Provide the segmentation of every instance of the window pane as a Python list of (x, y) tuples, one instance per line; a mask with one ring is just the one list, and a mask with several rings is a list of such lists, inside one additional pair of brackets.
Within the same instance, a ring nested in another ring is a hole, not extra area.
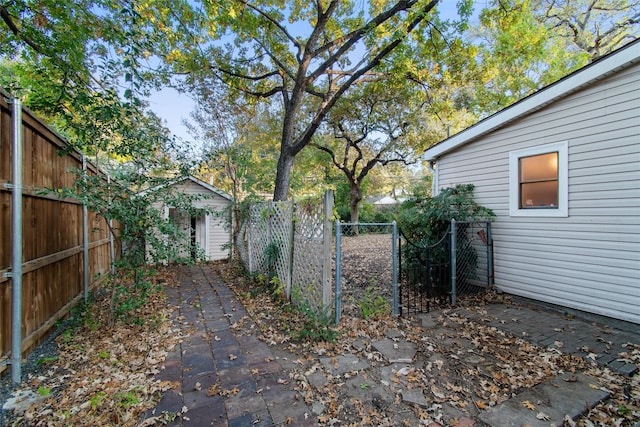
[(555, 152), (545, 154), (520, 158), (520, 182), (527, 182), (550, 179), (558, 179), (558, 153)]
[(557, 208), (558, 204), (558, 181), (544, 181), (546, 182), (526, 183), (521, 184), (521, 208)]

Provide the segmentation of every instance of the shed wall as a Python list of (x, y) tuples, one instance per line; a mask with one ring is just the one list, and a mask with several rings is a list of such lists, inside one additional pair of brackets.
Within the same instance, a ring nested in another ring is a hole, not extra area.
[[(462, 183), (474, 183), (477, 203), (493, 209), (497, 216), (493, 229), (496, 286), (505, 292), (633, 322), (640, 323), (640, 184), (640, 65), (636, 64), (464, 146), (438, 160), (439, 186), (443, 188)], [(569, 216), (564, 218), (509, 217), (509, 151), (522, 149), (561, 141), (569, 141)]]
[[(223, 219), (214, 215), (208, 215), (208, 226), (209, 230), (207, 238), (207, 248), (205, 248), (207, 255), (207, 259), (211, 261), (225, 259), (229, 257), (229, 249), (222, 246), (228, 245), (230, 241), (230, 232)], [(208, 207), (220, 212), (225, 211), (230, 204), (229, 200), (215, 193), (193, 181), (189, 180), (176, 186), (176, 189), (185, 194), (203, 196), (203, 198), (193, 203), (194, 207)]]

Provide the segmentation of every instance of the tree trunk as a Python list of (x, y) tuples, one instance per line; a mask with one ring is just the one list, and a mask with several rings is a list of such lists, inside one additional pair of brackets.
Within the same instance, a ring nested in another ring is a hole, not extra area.
[(287, 200), (288, 196), (290, 181), (290, 177), (293, 165), (295, 154), (291, 154), (286, 148), (281, 148), (281, 152), (277, 164), (276, 178), (273, 201), (283, 201)]
[[(359, 183), (351, 182), (350, 185), (350, 215), (352, 223), (357, 224), (359, 220), (359, 204), (362, 199), (362, 192)], [(358, 235), (359, 231), (357, 225), (353, 227), (353, 231), (354, 235)]]

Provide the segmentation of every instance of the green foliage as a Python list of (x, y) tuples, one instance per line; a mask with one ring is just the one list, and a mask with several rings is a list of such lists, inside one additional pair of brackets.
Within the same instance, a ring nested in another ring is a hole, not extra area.
[(461, 184), (454, 187), (442, 189), (436, 197), (415, 197), (403, 203), (400, 212), (397, 217), (398, 224), (407, 238), (416, 244), (424, 246), (434, 243), (441, 239), (447, 230), (452, 219), (460, 221), (472, 221), (491, 220), (495, 215), (491, 210), (477, 204), (473, 199), (474, 184)]
[[(402, 249), (403, 253), (402, 268), (409, 273), (409, 281), (422, 284), (430, 282), (436, 293), (441, 296), (450, 292), (445, 286), (450, 273), (448, 269), (450, 255), (448, 232), (452, 218), (461, 221), (477, 221), (490, 220), (495, 216), (491, 210), (477, 204), (473, 198), (474, 185), (470, 184), (461, 184), (454, 187), (443, 189), (437, 196), (430, 198), (415, 197), (403, 203), (401, 211), (397, 218), (398, 224), (402, 233), (408, 241)], [(457, 267), (466, 271), (474, 270), (477, 259), (474, 248), (461, 240), (458, 245), (467, 252), (460, 258), (461, 262)], [(429, 254), (431, 267), (427, 272), (424, 267), (426, 262), (425, 256), (427, 247), (431, 247)], [(458, 238), (463, 240), (468, 238), (465, 233), (458, 233)], [(443, 240), (446, 244), (434, 245)]]
[(299, 330), (295, 332), (295, 338), (299, 340), (309, 340), (313, 342), (326, 342), (335, 343), (340, 333), (334, 327), (334, 320), (330, 308), (321, 309), (319, 312), (315, 310), (307, 299), (303, 297), (300, 289), (296, 287), (293, 292), (292, 298), (294, 307), (304, 315), (305, 319), (303, 327)]
[(138, 394), (138, 389), (128, 391), (124, 392), (117, 392), (115, 395), (115, 401), (121, 406), (125, 408), (136, 405), (140, 403), (140, 399), (137, 394)]
[(391, 313), (391, 307), (387, 299), (380, 295), (374, 296), (374, 295), (371, 289), (367, 289), (363, 298), (359, 301), (357, 303), (361, 311), (362, 319), (379, 318), (387, 316)]
[(48, 357), (43, 357), (37, 360), (36, 365), (36, 366), (40, 366), (44, 364), (47, 364), (56, 362), (58, 360), (58, 356), (46, 356)]
[(275, 273), (275, 267), (277, 262), (280, 255), (280, 243), (276, 241), (272, 241), (265, 247), (264, 251), (266, 270), (269, 277), (273, 277)]
[[(152, 284), (151, 278), (156, 272), (147, 267), (147, 263), (161, 263), (171, 261), (194, 262), (193, 255), (200, 260), (205, 253), (191, 242), (190, 235), (181, 228), (180, 221), (210, 213), (207, 208), (195, 208), (194, 203), (203, 197), (184, 194), (174, 187), (185, 178), (173, 175), (169, 178), (157, 175), (156, 162), (137, 159), (138, 167), (120, 167), (111, 171), (113, 178), (108, 180), (103, 176), (92, 174), (82, 170), (76, 170), (77, 178), (73, 187), (50, 191), (62, 198), (66, 197), (78, 199), (99, 216), (105, 219), (105, 223), (121, 250), (121, 257), (115, 261), (116, 274), (105, 282), (105, 286), (111, 289), (112, 321), (119, 319), (128, 322), (140, 323), (145, 320), (136, 316), (135, 312), (146, 303), (148, 296), (157, 290)], [(174, 210), (180, 214), (165, 216), (165, 208)]]
[(37, 391), (38, 395), (45, 397), (49, 396), (51, 393), (51, 389), (46, 387), (40, 386), (39, 386)]
[(94, 410), (101, 406), (107, 395), (106, 393), (101, 391), (101, 392), (96, 393), (90, 400), (90, 405), (93, 410)]

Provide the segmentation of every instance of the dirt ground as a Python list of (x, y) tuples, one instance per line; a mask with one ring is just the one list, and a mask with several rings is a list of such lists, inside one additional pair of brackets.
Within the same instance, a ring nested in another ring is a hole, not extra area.
[(386, 310), (390, 312), (392, 301), (392, 234), (363, 234), (356, 236), (342, 236), (342, 243), (342, 315), (362, 317), (361, 307), (358, 303), (367, 300), (373, 303), (377, 297), (382, 297), (387, 304)]

